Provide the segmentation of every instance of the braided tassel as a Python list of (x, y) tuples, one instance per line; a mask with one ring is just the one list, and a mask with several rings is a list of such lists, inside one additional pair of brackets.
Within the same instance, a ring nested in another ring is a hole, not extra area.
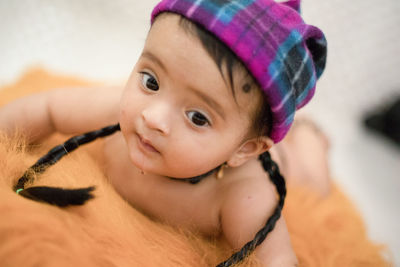
[(93, 141), (98, 138), (105, 137), (112, 134), (120, 129), (119, 123), (115, 125), (109, 126), (101, 129), (70, 138), (64, 143), (53, 148), (44, 156), (39, 159), (35, 164), (30, 167), (18, 181), (14, 188), (17, 193), (22, 196), (29, 199), (54, 205), (61, 207), (64, 207), (72, 205), (82, 205), (87, 201), (95, 197), (90, 193), (95, 189), (93, 186), (85, 188), (73, 189), (68, 189), (53, 187), (42, 186), (25, 188), (25, 184), (34, 180), (33, 174), (41, 174), (48, 168), (58, 162), (63, 157), (76, 149), (80, 146)]
[(26, 198), (39, 202), (43, 202), (60, 207), (64, 207), (72, 205), (83, 205), (85, 202), (94, 197), (91, 193), (96, 187), (91, 187), (76, 189), (67, 189), (52, 187), (40, 186), (35, 187), (31, 187), (23, 190), (20, 190), (18, 194)]

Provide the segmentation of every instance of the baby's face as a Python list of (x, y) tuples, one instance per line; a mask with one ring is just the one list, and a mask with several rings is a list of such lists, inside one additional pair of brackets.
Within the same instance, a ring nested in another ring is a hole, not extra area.
[(207, 53), (196, 38), (187, 33), (178, 25), (179, 17), (175, 15), (162, 15), (157, 19), (148, 35), (143, 52), (136, 65), (126, 86), (121, 102), (120, 119), (121, 129), (128, 147), (130, 159), (135, 166), (146, 172), (172, 177), (180, 178), (197, 176), (210, 170), (228, 160), (232, 154), (236, 152), (248, 135), (251, 124), (251, 119), (257, 102), (255, 93), (244, 93), (237, 89), (235, 98), (229, 86), (229, 82), (224, 79), (215, 63)]

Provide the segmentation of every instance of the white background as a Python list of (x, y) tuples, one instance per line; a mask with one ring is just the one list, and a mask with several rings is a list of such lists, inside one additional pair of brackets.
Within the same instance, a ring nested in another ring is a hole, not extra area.
[[(316, 95), (311, 104), (304, 109), (306, 113), (313, 117), (330, 137), (332, 145), (330, 156), (333, 176), (336, 181), (357, 205), (366, 221), (371, 239), (390, 245), (396, 265), (400, 267), (400, 231), (398, 227), (400, 218), (400, 150), (387, 141), (367, 132), (362, 126), (362, 118), (364, 114), (400, 94), (400, 0), (394, 0), (331, 0), (327, 1), (305, 0), (302, 6), (303, 14), (306, 21), (319, 26), (326, 34), (329, 45), (329, 52), (327, 69), (318, 86)], [(149, 25), (149, 14), (157, 0), (18, 0), (12, 1), (0, 0), (0, 86), (12, 83), (29, 67), (38, 65), (59, 72), (102, 81), (111, 84), (124, 84), (141, 50)]]

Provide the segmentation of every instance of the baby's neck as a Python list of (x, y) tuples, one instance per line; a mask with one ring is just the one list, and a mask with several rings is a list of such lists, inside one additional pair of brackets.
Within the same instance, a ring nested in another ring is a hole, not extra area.
[(187, 182), (191, 184), (196, 184), (203, 180), (205, 178), (206, 178), (219, 171), (222, 165), (219, 165), (219, 166), (203, 174), (189, 178), (178, 178), (168, 177), (168, 178), (179, 181), (186, 182)]

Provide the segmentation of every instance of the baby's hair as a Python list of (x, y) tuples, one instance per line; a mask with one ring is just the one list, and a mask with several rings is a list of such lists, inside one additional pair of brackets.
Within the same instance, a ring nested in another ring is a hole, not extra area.
[[(180, 16), (179, 25), (185, 32), (190, 34), (198, 39), (206, 51), (216, 64), (222, 76), (224, 77), (224, 67), (227, 73), (227, 78), (230, 88), (236, 101), (234, 78), (235, 73), (244, 76), (244, 82), (240, 87), (244, 93), (248, 93), (253, 90), (259, 90), (259, 86), (253, 77), (231, 49), (218, 39), (212, 34), (201, 26), (189, 20), (182, 16)], [(260, 97), (253, 101), (257, 103), (257, 107), (253, 116), (252, 131), (258, 136), (268, 136), (271, 128), (272, 119), (272, 115), (268, 104), (263, 93), (260, 92)], [(157, 18), (168, 15), (167, 13), (161, 15)]]

